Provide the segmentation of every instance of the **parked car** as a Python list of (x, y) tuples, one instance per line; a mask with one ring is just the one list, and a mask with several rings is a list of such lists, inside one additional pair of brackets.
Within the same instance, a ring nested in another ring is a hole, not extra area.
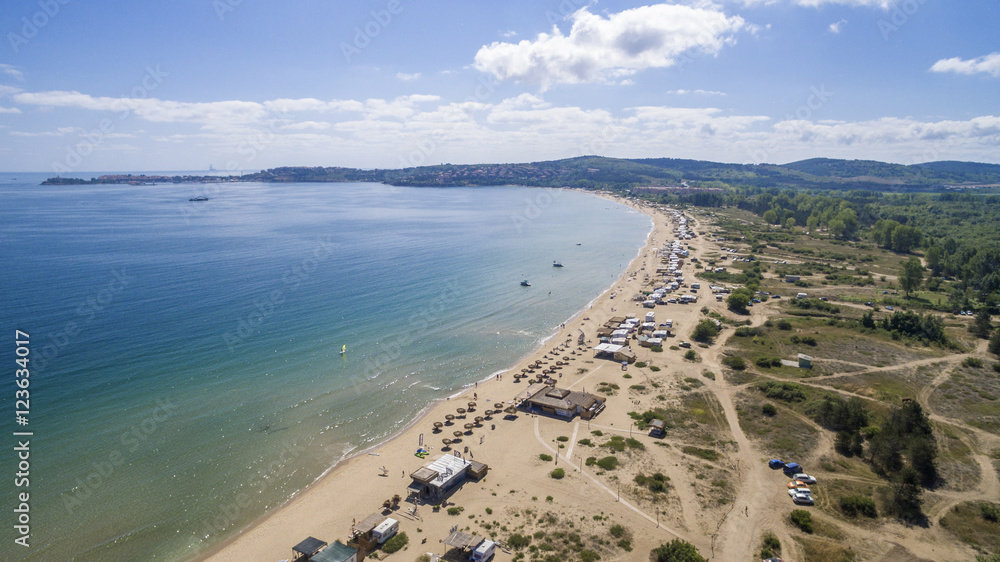
[(786, 463), (783, 468), (784, 473), (789, 476), (801, 472), (801, 466), (797, 463)]
[(799, 487), (808, 488), (808, 486), (806, 482), (797, 479), (789, 482), (786, 486), (790, 489), (799, 488)]
[(784, 468), (785, 464), (784, 462), (778, 459), (771, 459), (768, 464), (770, 469), (780, 469)]
[(814, 501), (811, 495), (803, 494), (797, 494), (792, 496), (792, 500), (795, 504), (804, 505), (813, 505)]
[(781, 297), (782, 296), (776, 294), (771, 297), (774, 299), (780, 299)]
[(685, 342), (680, 342), (678, 345), (683, 348), (689, 348), (691, 347), (691, 343), (689, 342), (683, 341)]
[(804, 488), (798, 487), (800, 488), (793, 488), (788, 490), (789, 497), (794, 497), (797, 495), (807, 495), (811, 496), (811, 492), (808, 488)]
[(828, 298), (826, 297), (820, 297), (820, 300), (823, 301), (828, 301)]
[(807, 484), (815, 484), (817, 480), (813, 476), (803, 473), (796, 473), (791, 477), (795, 480), (803, 482)]
[(894, 308), (891, 306), (888, 305), (885, 307), (887, 311), (894, 311)]

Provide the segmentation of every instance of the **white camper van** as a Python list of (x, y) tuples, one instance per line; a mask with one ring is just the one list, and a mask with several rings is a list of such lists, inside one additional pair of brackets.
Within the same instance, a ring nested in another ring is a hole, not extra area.
[(399, 524), (397, 520), (388, 517), (387, 519), (374, 528), (372, 531), (373, 538), (375, 538), (378, 544), (382, 544), (397, 533), (399, 529)]
[(474, 550), (472, 554), (472, 558), (473, 562), (487, 562), (492, 559), (495, 553), (495, 542), (487, 539), (482, 541)]

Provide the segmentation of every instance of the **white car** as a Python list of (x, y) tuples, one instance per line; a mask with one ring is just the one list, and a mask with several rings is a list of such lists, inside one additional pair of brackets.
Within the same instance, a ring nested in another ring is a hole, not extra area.
[(789, 496), (793, 498), (797, 495), (807, 495), (811, 497), (811, 490), (808, 488), (792, 488), (788, 490)]
[(807, 484), (816, 484), (816, 479), (808, 474), (802, 473), (797, 473), (792, 476), (792, 480), (798, 480), (803, 482)]
[(797, 504), (804, 505), (813, 505), (814, 501), (811, 495), (805, 494), (796, 494), (792, 496), (792, 501)]

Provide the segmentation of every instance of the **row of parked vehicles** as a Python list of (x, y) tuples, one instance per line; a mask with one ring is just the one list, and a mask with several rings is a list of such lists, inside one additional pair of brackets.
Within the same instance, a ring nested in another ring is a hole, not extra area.
[(810, 485), (816, 484), (816, 479), (812, 476), (803, 472), (802, 467), (796, 462), (786, 463), (778, 459), (773, 459), (769, 461), (769, 467), (775, 470), (780, 469), (792, 479), (787, 485), (789, 496), (795, 504), (804, 505), (813, 505), (814, 501), (811, 492)]

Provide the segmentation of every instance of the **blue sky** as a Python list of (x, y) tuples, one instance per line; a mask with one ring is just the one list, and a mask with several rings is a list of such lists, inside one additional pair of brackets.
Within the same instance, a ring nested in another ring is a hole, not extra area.
[(935, 160), (1000, 161), (1000, 4), (992, 0), (689, 0), (664, 3), (572, 0), (496, 2), (387, 0), (345, 1), (180, 0), (158, 3), (113, 1), (40, 0), (7, 2), (0, 18), (0, 170), (53, 172), (66, 176), (92, 171), (191, 170), (208, 169), (255, 170), (282, 165), (396, 167), (425, 164), (536, 161), (592, 154), (621, 157), (679, 157), (731, 162), (787, 162), (813, 157), (876, 159), (907, 164)]

